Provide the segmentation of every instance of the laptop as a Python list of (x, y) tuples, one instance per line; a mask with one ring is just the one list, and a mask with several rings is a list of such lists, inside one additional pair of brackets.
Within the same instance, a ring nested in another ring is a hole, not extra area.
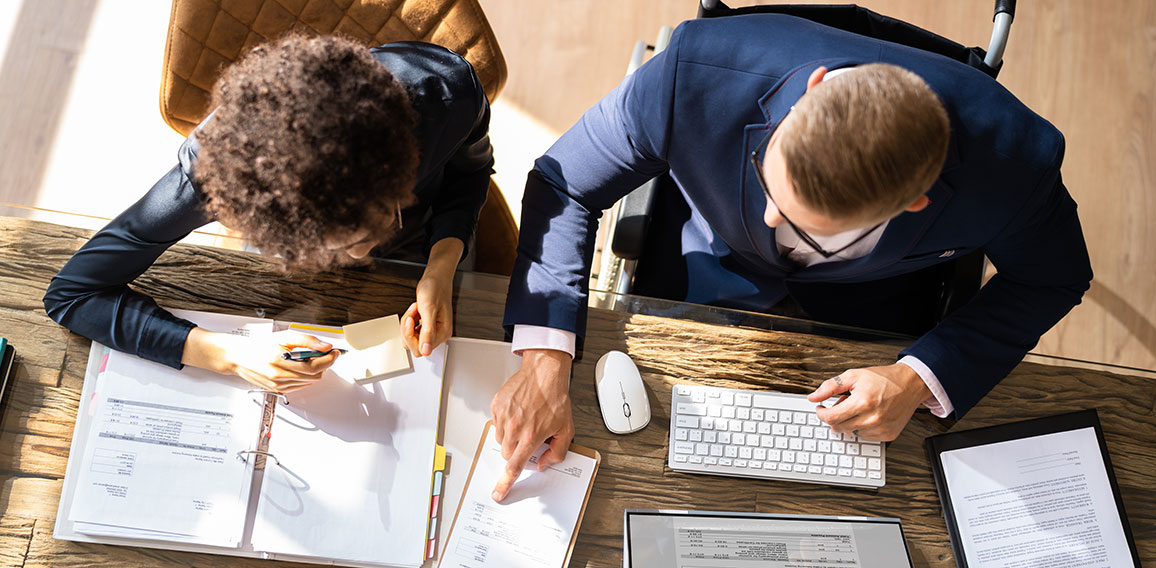
[(624, 568), (706, 568), (744, 566), (774, 567), (813, 566), (855, 566), (861, 568), (913, 567), (899, 518), (819, 516), (729, 512), (627, 509), (624, 514)]

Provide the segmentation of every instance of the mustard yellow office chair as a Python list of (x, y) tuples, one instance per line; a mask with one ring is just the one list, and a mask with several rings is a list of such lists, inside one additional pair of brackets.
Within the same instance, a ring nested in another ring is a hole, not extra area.
[[(497, 98), (507, 78), (507, 67), (495, 37), (477, 0), (173, 0), (163, 65), (160, 104), (165, 122), (186, 137), (209, 112), (209, 92), (224, 68), (253, 45), (279, 37), (292, 30), (318, 34), (335, 34), (359, 40), (369, 47), (396, 41), (423, 41), (448, 47), (471, 62), (491, 103)], [(498, 187), (491, 179), (486, 203), (480, 214), (476, 240), (476, 271), (509, 276), (513, 265), (518, 232), (516, 224)]]

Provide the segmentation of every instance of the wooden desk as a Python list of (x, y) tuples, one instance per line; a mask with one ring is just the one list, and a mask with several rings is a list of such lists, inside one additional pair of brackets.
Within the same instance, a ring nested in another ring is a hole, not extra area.
[[(888, 485), (878, 492), (793, 483), (737, 479), (675, 473), (666, 466), (671, 387), (684, 382), (804, 393), (845, 368), (892, 362), (898, 349), (893, 342), (875, 343), (716, 325), (592, 309), (584, 357), (575, 364), (571, 391), (578, 442), (601, 451), (603, 462), (570, 566), (575, 567), (621, 567), (623, 508), (635, 507), (901, 517), (916, 566), (955, 566), (922, 442), (932, 434), (1093, 407), (1098, 409), (1141, 558), (1156, 565), (1156, 385), (1155, 379), (1082, 369), (1023, 363), (957, 425), (920, 412), (888, 450)], [(18, 361), (5, 405), (0, 442), (0, 468), (6, 477), (0, 499), (0, 566), (277, 566), (264, 561), (59, 541), (51, 536), (90, 342), (59, 327), (44, 314), (41, 298), (50, 279), (90, 232), (32, 221), (0, 217), (0, 334), (10, 338), (18, 349)], [(338, 324), (402, 311), (412, 302), (414, 280), (401, 275), (348, 271), (311, 277), (282, 275), (275, 265), (257, 255), (180, 245), (164, 255), (136, 284), (164, 306)], [(597, 356), (610, 349), (625, 350), (638, 362), (650, 392), (654, 418), (645, 430), (627, 437), (610, 434), (602, 424), (591, 379)], [(460, 336), (500, 339), (504, 292), (461, 289), (455, 304), (455, 333)]]

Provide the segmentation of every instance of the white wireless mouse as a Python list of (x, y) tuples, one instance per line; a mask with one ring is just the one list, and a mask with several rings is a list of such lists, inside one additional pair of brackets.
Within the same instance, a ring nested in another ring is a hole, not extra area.
[(611, 351), (603, 355), (596, 364), (595, 375), (595, 385), (601, 411), (606, 427), (612, 432), (618, 434), (626, 434), (638, 431), (647, 426), (651, 417), (650, 406), (641, 376), (634, 363), (625, 353), (618, 351)]

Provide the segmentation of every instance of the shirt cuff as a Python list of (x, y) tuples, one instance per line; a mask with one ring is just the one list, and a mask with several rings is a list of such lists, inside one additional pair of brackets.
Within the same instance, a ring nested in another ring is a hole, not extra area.
[(520, 357), (525, 349), (551, 349), (565, 352), (573, 358), (576, 352), (576, 333), (549, 327), (530, 325), (515, 325), (512, 340), (512, 352)]
[(929, 409), (934, 416), (941, 418), (945, 418), (953, 412), (954, 408), (943, 387), (932, 370), (920, 360), (913, 356), (909, 355), (901, 358), (898, 362), (906, 365), (917, 373), (932, 393), (932, 395), (921, 403)]

